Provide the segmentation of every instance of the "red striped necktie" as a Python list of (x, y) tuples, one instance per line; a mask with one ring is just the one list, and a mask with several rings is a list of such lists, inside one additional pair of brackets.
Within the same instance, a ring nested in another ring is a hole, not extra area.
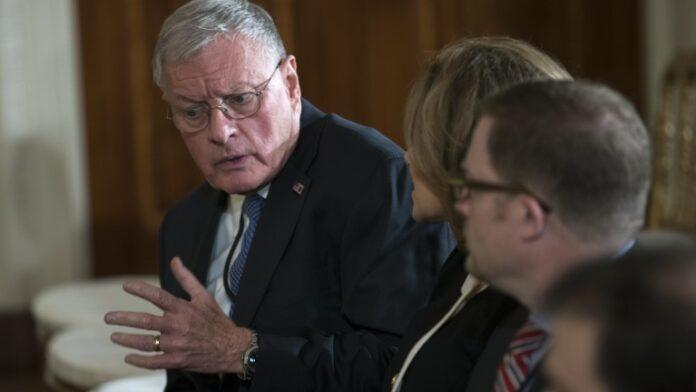
[(535, 365), (530, 362), (534, 359), (534, 354), (543, 347), (547, 336), (547, 333), (529, 319), (516, 333), (511, 342), (507, 352), (504, 355), (499, 365), (493, 389), (494, 392), (508, 392), (519, 391), (532, 367)]

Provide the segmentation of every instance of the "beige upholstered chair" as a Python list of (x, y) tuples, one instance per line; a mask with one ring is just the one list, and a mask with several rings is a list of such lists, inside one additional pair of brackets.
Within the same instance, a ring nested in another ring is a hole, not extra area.
[(679, 55), (666, 71), (662, 94), (662, 106), (657, 126), (654, 132), (654, 178), (649, 215), (649, 226), (654, 227), (675, 229), (696, 233), (696, 52)]
[[(161, 314), (160, 310), (150, 303), (126, 293), (122, 289), (123, 282), (130, 280), (143, 280), (154, 285), (159, 285), (157, 276), (120, 276), (65, 283), (44, 289), (32, 301), (32, 312), (36, 322), (39, 340), (46, 344), (46, 361), (44, 379), (52, 390), (60, 392), (87, 391), (109, 381), (131, 377), (153, 377), (160, 384), (165, 371), (153, 372), (126, 364), (123, 359), (127, 353), (135, 351), (118, 346), (111, 342), (109, 337), (112, 331), (128, 329), (104, 325), (103, 317), (106, 312), (112, 310), (126, 310)], [(121, 390), (134, 391), (148, 391), (153, 389), (138, 388)], [(126, 385), (133, 385), (134, 380)]]

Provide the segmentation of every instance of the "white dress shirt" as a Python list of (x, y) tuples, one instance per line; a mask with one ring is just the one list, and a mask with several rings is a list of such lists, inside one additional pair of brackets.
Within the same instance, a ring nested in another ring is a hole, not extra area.
[[(206, 288), (212, 294), (222, 310), (228, 315), (231, 305), (231, 300), (225, 290), (223, 277), (226, 260), (238, 231), (239, 227), (240, 216), (242, 213), (242, 209), (246, 196), (242, 194), (230, 194), (227, 210), (221, 214), (211, 254), (211, 262), (206, 281)], [(239, 243), (233, 253), (230, 265), (234, 263), (241, 249), (241, 245), (243, 237), (248, 227), (249, 220), (247, 216), (244, 216), (244, 229)], [(270, 183), (256, 193), (266, 200), (270, 188)]]

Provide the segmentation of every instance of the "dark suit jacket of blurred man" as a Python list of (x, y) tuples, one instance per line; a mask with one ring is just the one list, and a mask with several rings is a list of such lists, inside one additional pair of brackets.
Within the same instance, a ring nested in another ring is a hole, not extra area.
[[(292, 156), (272, 183), (251, 247), (237, 297), (234, 320), (238, 325), (258, 331), (260, 346), (255, 374), (251, 382), (240, 381), (235, 375), (225, 375), (222, 380), (224, 390), (378, 390), (386, 368), (403, 331), (413, 313), (425, 304), (439, 268), (455, 245), (448, 228), (441, 224), (416, 224), (410, 217), (412, 184), (399, 147), (375, 130), (348, 121), (336, 115), (326, 115), (303, 99), (300, 136)], [(211, 251), (219, 219), (228, 202), (228, 195), (203, 184), (168, 213), (160, 229), (159, 266), (162, 287), (180, 297), (188, 298), (168, 269), (168, 262), (177, 254), (201, 281), (205, 282), (211, 258)], [(221, 376), (169, 370), (167, 390), (220, 390)]]
[[(507, 351), (516, 332), (527, 320), (529, 316), (529, 310), (519, 303), (495, 328), (488, 340), (486, 347), (478, 358), (471, 374), (466, 390), (468, 392), (475, 392), (492, 389), (502, 357)], [(662, 241), (674, 241), (675, 246), (687, 243), (682, 237), (672, 237), (649, 233), (639, 234), (635, 240), (619, 251), (616, 257), (621, 258), (637, 254), (648, 254), (654, 246)], [(547, 389), (547, 381), (542, 370), (545, 353), (532, 369), (520, 390), (526, 392), (539, 392)]]

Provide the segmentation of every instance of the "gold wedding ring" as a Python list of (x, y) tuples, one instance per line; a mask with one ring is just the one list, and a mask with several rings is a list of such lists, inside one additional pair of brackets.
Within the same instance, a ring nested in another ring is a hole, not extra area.
[(160, 344), (160, 335), (156, 335), (155, 337), (154, 335), (154, 351), (158, 351), (157, 352), (161, 351)]

